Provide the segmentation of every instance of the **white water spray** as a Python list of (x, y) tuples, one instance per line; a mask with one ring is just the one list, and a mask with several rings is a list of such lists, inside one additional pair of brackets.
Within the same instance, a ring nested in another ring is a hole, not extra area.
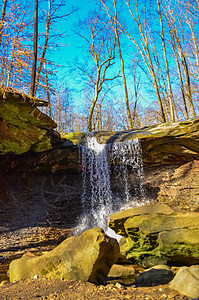
[[(96, 138), (92, 135), (87, 135), (86, 145), (81, 145), (80, 148), (82, 156), (82, 171), (83, 191), (81, 199), (84, 213), (81, 223), (78, 227), (78, 231), (87, 229), (96, 226), (106, 229), (108, 220), (110, 213), (120, 210), (129, 206), (131, 200), (131, 195), (128, 178), (129, 176), (129, 170), (136, 177), (139, 182), (136, 192), (134, 189), (134, 201), (133, 205), (135, 206), (139, 205), (139, 203), (144, 201), (143, 180), (144, 176), (142, 160), (142, 152), (138, 138), (134, 140), (109, 144), (98, 144)], [(117, 198), (111, 190), (111, 168), (112, 170), (112, 176), (114, 176), (114, 180), (119, 181), (121, 187), (123, 187), (123, 191), (119, 190), (122, 197)]]
[(109, 168), (107, 158), (107, 149), (106, 145), (102, 144), (98, 144), (95, 137), (88, 135), (87, 140), (86, 146), (81, 146), (82, 156), (82, 169), (83, 191), (81, 199), (83, 207), (84, 213), (84, 218), (83, 220), (84, 226), (89, 227), (98, 226), (103, 228), (106, 227), (107, 216), (108, 217), (112, 210), (112, 194), (110, 186)]
[(113, 169), (114, 177), (120, 181), (120, 185), (124, 187), (124, 194), (120, 209), (128, 208), (131, 200), (131, 194), (129, 188), (129, 169), (139, 183), (134, 188), (134, 201), (133, 205), (136, 206), (140, 205), (140, 203), (144, 201), (144, 191), (143, 187), (144, 173), (142, 159), (142, 150), (138, 139), (133, 140), (127, 141), (110, 144), (109, 149), (109, 160), (113, 163), (114, 167)]

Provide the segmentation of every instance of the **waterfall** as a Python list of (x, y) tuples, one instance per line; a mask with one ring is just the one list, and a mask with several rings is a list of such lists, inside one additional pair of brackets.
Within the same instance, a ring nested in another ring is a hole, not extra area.
[[(123, 199), (122, 203), (120, 202), (121, 206), (120, 209), (128, 208), (130, 202), (132, 197), (129, 188), (129, 173), (131, 173), (134, 177), (138, 183), (134, 188), (134, 200), (132, 204), (135, 206), (139, 205), (140, 203), (144, 201), (144, 187), (143, 189), (144, 173), (142, 159), (142, 151), (140, 143), (138, 139), (133, 140), (115, 143), (109, 145), (109, 160), (113, 165), (113, 174), (114, 178), (118, 180), (123, 188)], [(121, 189), (120, 191), (121, 195), (122, 193)]]
[(84, 217), (84, 226), (89, 227), (98, 226), (103, 228), (106, 226), (107, 216), (111, 213), (112, 209), (112, 195), (110, 185), (109, 167), (107, 159), (107, 146), (103, 144), (98, 144), (95, 137), (88, 135), (87, 138), (86, 146), (81, 146), (82, 156), (82, 171), (83, 191), (81, 199), (85, 216)]
[[(144, 197), (143, 180), (144, 176), (142, 160), (142, 152), (139, 140), (137, 139), (131, 141), (119, 142), (108, 144), (99, 144), (96, 139), (92, 134), (88, 134), (87, 136), (85, 145), (80, 145), (80, 149), (82, 161), (82, 174), (83, 190), (81, 199), (84, 213), (81, 221), (78, 230), (82, 230), (96, 226), (106, 229), (108, 220), (110, 213), (118, 211), (124, 208), (129, 208), (130, 202), (133, 207), (139, 205), (139, 203), (144, 201)], [(136, 179), (137, 184), (133, 189), (133, 197), (129, 182), (129, 173), (133, 175)], [(116, 188), (110, 183), (115, 182)]]

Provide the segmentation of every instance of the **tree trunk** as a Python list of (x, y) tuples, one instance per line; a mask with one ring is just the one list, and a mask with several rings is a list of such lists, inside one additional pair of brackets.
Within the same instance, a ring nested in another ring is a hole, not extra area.
[(113, 0), (114, 4), (114, 8), (115, 12), (114, 17), (114, 29), (117, 42), (119, 55), (120, 56), (121, 68), (122, 75), (124, 87), (125, 94), (126, 110), (127, 108), (128, 123), (129, 125), (128, 124), (129, 129), (133, 129), (133, 126), (131, 114), (129, 102), (128, 93), (126, 80), (124, 68), (124, 61), (122, 55), (121, 49), (119, 36), (118, 32), (117, 21), (117, 11), (116, 2), (117, 1)]
[(61, 92), (59, 92), (58, 97), (58, 126), (60, 133), (62, 130), (62, 114), (61, 111), (62, 113), (61, 102)]
[(143, 50), (141, 49), (133, 37), (123, 28), (132, 41), (139, 51), (147, 67), (152, 78), (159, 106), (162, 119), (162, 122), (166, 123), (168, 121), (167, 116), (165, 113), (162, 101), (160, 94), (158, 83), (156, 76), (156, 74), (154, 68), (149, 45), (147, 33), (147, 24), (146, 7), (146, 3), (145, 1), (144, 14), (144, 29), (142, 28), (141, 23), (140, 16), (138, 10), (138, 1), (136, 1), (136, 8), (137, 20), (136, 17), (135, 17), (130, 5), (130, 1), (124, 0), (127, 5), (129, 9), (129, 11), (139, 30), (141, 38), (141, 42)]
[(36, 82), (35, 89), (35, 95), (37, 89), (40, 76), (40, 75), (44, 61), (47, 48), (48, 44), (49, 36), (49, 32), (51, 20), (51, 0), (48, 0), (49, 7), (48, 12), (48, 16), (46, 24), (46, 29), (45, 40), (43, 49), (42, 54), (40, 59), (40, 63), (37, 70)]
[(149, 67), (147, 63), (147, 65), (149, 69), (149, 71), (153, 80), (153, 82), (159, 106), (162, 119), (162, 120), (164, 123), (168, 122), (167, 115), (165, 113), (162, 101), (160, 94), (160, 92), (156, 76), (154, 69), (153, 63), (151, 57), (150, 52), (148, 48), (148, 45), (146, 40), (144, 40), (146, 49), (146, 56), (148, 60), (149, 64)]
[(52, 119), (52, 108), (50, 96), (49, 83), (48, 79), (48, 75), (46, 65), (46, 61), (44, 64), (45, 75), (46, 85), (46, 94), (47, 100), (49, 104), (48, 103), (49, 111), (49, 115)]
[(7, 0), (3, 0), (2, 12), (1, 16), (0, 25), (0, 45), (1, 47), (1, 42), (3, 33), (4, 21), (6, 8), (7, 2)]
[(174, 112), (173, 101), (171, 85), (170, 78), (168, 62), (167, 57), (165, 41), (163, 25), (161, 9), (160, 8), (160, 4), (159, 0), (157, 0), (158, 8), (159, 19), (160, 21), (161, 33), (162, 43), (164, 55), (166, 70), (167, 79), (168, 87), (168, 98), (169, 102), (170, 118), (171, 122), (175, 122), (175, 117)]
[(99, 67), (97, 71), (97, 79), (95, 85), (95, 94), (93, 99), (92, 102), (89, 112), (87, 124), (87, 131), (90, 132), (91, 132), (93, 128), (92, 127), (92, 120), (95, 106), (98, 100), (98, 97), (101, 90), (100, 82), (100, 78), (101, 68)]
[(2, 58), (1, 56), (2, 64), (1, 79), (1, 84), (4, 84), (4, 79), (5, 65), (6, 67), (5, 60), (5, 51), (3, 48), (2, 53)]
[(172, 23), (174, 32), (174, 36), (176, 40), (177, 48), (182, 64), (182, 68), (183, 67), (186, 84), (186, 89), (188, 101), (189, 106), (192, 113), (193, 120), (194, 119), (196, 119), (196, 115), (193, 103), (191, 87), (190, 77), (189, 75), (189, 71), (185, 55), (184, 54), (180, 41), (179, 37), (177, 33), (174, 25), (172, 20)]
[(184, 112), (186, 120), (190, 119), (189, 118), (188, 108), (187, 108), (185, 92), (184, 87), (183, 79), (182, 74), (178, 57), (176, 46), (174, 38), (174, 34), (170, 25), (170, 19), (168, 15), (166, 13), (167, 22), (169, 27), (169, 31), (171, 39), (171, 41), (173, 48), (175, 58), (178, 71), (179, 78), (180, 82), (180, 86), (182, 95), (183, 106), (184, 108)]
[(30, 95), (33, 97), (35, 97), (35, 89), (36, 75), (37, 57), (37, 50), (38, 32), (38, 0), (35, 0), (34, 20), (34, 42), (33, 59), (32, 69), (31, 78), (31, 82)]

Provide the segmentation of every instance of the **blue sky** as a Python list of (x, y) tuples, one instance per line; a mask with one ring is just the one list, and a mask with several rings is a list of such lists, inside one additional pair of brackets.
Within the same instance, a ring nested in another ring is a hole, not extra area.
[[(87, 17), (89, 13), (95, 6), (93, 1), (91, 0), (72, 0), (72, 4), (77, 10), (67, 18), (67, 21), (60, 21), (62, 22), (56, 24), (56, 27), (60, 32), (66, 29), (67, 35), (61, 42), (65, 45), (59, 51), (58, 50), (54, 56), (54, 58), (58, 64), (64, 64), (71, 61), (76, 57), (80, 57), (82, 55), (81, 40), (80, 38), (75, 35), (74, 30), (75, 30), (74, 26), (78, 23), (80, 19), (83, 19)], [(71, 2), (70, 0), (66, 0), (66, 4), (67, 2), (69, 3), (67, 11), (70, 11), (71, 6)], [(65, 9), (62, 10), (64, 14), (66, 7), (67, 9), (67, 3)]]
[[(67, 30), (67, 35), (64, 39), (59, 42), (65, 45), (53, 53), (51, 53), (51, 57), (57, 64), (66, 66), (58, 72), (58, 76), (61, 80), (65, 80), (68, 86), (73, 89), (77, 89), (77, 94), (73, 94), (73, 98), (79, 99), (79, 97), (84, 97), (84, 93), (81, 93), (81, 88), (80, 83), (81, 79), (76, 76), (74, 78), (74, 74), (70, 73), (70, 69), (73, 65), (73, 62), (77, 59), (84, 62), (85, 56), (89, 57), (88, 50), (84, 49), (83, 44), (83, 40), (75, 34), (75, 25), (77, 25), (79, 21), (87, 18), (92, 10), (95, 9), (95, 2), (91, 0), (73, 0), (72, 5), (78, 9), (78, 10), (68, 17), (66, 21), (62, 21), (59, 23), (57, 23), (55, 28), (61, 32)], [(142, 97), (147, 106), (150, 102), (147, 97)], [(131, 59), (131, 55), (123, 53), (124, 58), (126, 56), (127, 60)], [(120, 86), (119, 89), (120, 96), (123, 95), (123, 86)], [(120, 68), (120, 63), (119, 60), (116, 65), (119, 70)], [(127, 43), (129, 43), (129, 47), (133, 46), (126, 40)], [(70, 4), (69, 7), (67, 11), (71, 10), (70, 9)], [(63, 8), (63, 13), (65, 12)]]
[[(71, 97), (78, 103), (79, 99), (83, 99), (82, 104), (84, 101), (84, 91), (80, 90), (83, 85), (86, 86), (87, 80), (83, 80), (75, 68), (75, 59), (78, 58), (78, 60), (90, 66), (93, 62), (91, 57), (82, 39), (75, 34), (75, 25), (77, 25), (80, 19), (85, 19), (91, 16), (91, 12), (95, 7), (95, 0), (65, 0), (65, 7), (62, 7), (58, 12), (60, 16), (69, 13), (72, 9), (72, 7), (76, 7), (78, 10), (66, 18), (66, 20), (59, 19), (53, 26), (51, 32), (52, 36), (54, 28), (60, 32), (64, 32), (68, 33), (65, 37), (57, 42), (66, 46), (50, 50), (52, 41), (49, 42), (47, 57), (56, 64), (63, 65), (63, 68), (58, 68), (57, 77), (57, 81), (61, 85), (65, 83), (68, 87), (72, 89)], [(121, 35), (122, 49), (125, 62), (125, 66), (132, 64), (132, 58), (136, 57), (136, 62), (140, 63), (141, 67), (137, 73), (137, 79), (141, 73), (142, 75), (141, 79), (140, 102), (143, 106), (150, 105), (156, 98), (153, 83), (148, 79), (146, 74), (149, 73), (140, 55), (137, 56), (138, 51), (128, 39), (123, 35)], [(151, 0), (147, 1), (149, 16), (147, 21), (149, 37), (151, 43), (150, 46), (152, 48), (153, 39), (164, 76), (166, 79), (165, 72), (165, 65), (163, 56), (159, 22), (157, 10), (157, 4), (156, 0)], [(138, 43), (140, 43), (140, 36), (137, 32), (136, 26), (128, 12), (126, 11), (127, 7), (124, 3), (124, 1), (118, 1), (118, 4), (122, 3), (123, 7), (119, 11), (119, 16), (122, 17), (131, 33)], [(172, 49), (167, 41), (167, 48), (170, 68), (173, 72), (172, 83), (175, 89), (178, 83), (176, 67), (173, 54), (172, 56)], [(132, 100), (132, 105), (134, 100), (133, 93), (133, 85), (132, 74), (135, 68), (128, 69), (127, 66), (125, 70), (127, 77), (127, 81), (129, 89), (131, 88)], [(117, 96), (114, 101), (120, 98), (125, 98), (121, 79), (121, 85), (117, 89)], [(42, 9), (48, 10), (48, 0), (39, 0), (40, 14)], [(26, 15), (28, 20), (31, 16), (33, 20), (34, 1), (30, 0), (26, 0), (29, 4), (32, 12)], [(116, 49), (116, 63), (113, 70), (118, 72), (120, 68), (120, 63), (118, 54)], [(140, 0), (139, 2), (141, 14), (141, 22), (143, 22), (143, 5), (144, 1)], [(39, 32), (45, 32), (45, 22), (41, 23), (40, 20), (39, 28)], [(154, 56), (153, 59), (156, 66), (159, 79), (162, 80), (156, 63), (155, 62), (156, 57)], [(60, 3), (61, 0), (54, 0), (55, 4)], [(41, 47), (43, 47), (43, 41), (41, 38), (40, 43)], [(53, 84), (55, 83), (55, 79), (50, 78)], [(22, 2), (19, 0), (15, 0), (17, 4)], [(92, 100), (92, 90), (89, 96)], [(167, 38), (169, 35), (167, 29)], [(155, 53), (152, 50), (152, 56)], [(32, 34), (33, 32), (33, 28), (31, 28)], [(153, 35), (149, 35), (151, 31)], [(14, 0), (10, 1), (11, 4)]]

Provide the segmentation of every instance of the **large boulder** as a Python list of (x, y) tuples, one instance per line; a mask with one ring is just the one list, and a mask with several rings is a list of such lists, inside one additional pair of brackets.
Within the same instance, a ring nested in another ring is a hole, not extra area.
[(116, 233), (126, 237), (126, 243), (122, 242), (120, 248), (122, 254), (126, 255), (127, 259), (133, 260), (145, 267), (150, 267), (157, 264), (162, 264), (174, 262), (183, 265), (183, 264), (188, 265), (199, 263), (199, 212), (178, 212), (163, 204), (154, 204), (152, 205), (146, 205), (139, 207), (133, 208), (110, 215), (109, 225)]
[(29, 257), (22, 257), (21, 259), (13, 260), (9, 267), (9, 277), (11, 282), (32, 277), (36, 275), (41, 278), (56, 279), (74, 280), (89, 281), (97, 284), (104, 281), (111, 267), (117, 260), (119, 253), (119, 246), (117, 240), (107, 236), (101, 228), (94, 228), (86, 231), (80, 236), (74, 236), (67, 239), (51, 251), (47, 252), (40, 256), (31, 258)]
[(190, 267), (184, 267), (180, 268), (173, 280), (171, 281), (170, 288), (177, 291), (179, 294), (183, 294), (188, 297), (196, 299), (197, 298), (198, 300), (199, 296), (199, 265), (194, 265)]

